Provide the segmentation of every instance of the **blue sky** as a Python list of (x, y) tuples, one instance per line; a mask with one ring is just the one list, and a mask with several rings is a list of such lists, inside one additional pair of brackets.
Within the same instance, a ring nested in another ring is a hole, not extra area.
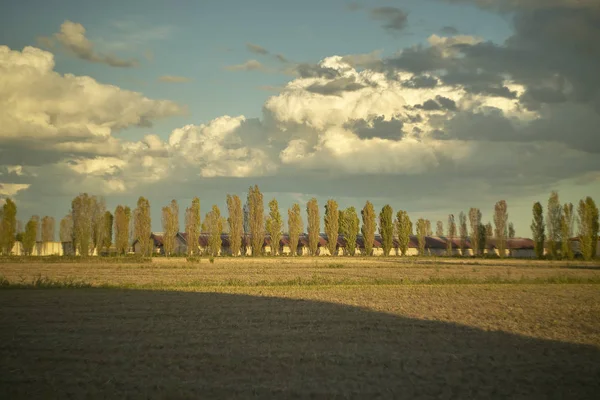
[[(0, 199), (12, 195), (19, 201), (22, 220), (34, 213), (61, 216), (72, 197), (83, 190), (105, 196), (110, 209), (119, 202), (133, 205), (139, 195), (148, 195), (153, 204), (166, 204), (172, 196), (186, 202), (199, 193), (204, 205), (217, 204), (223, 207), (226, 192), (244, 194), (250, 184), (261, 183), (268, 197), (277, 196), (283, 209), (314, 196), (322, 203), (332, 197), (359, 208), (370, 198), (378, 208), (387, 202), (418, 217), (446, 220), (447, 214), (479, 206), (488, 220), (495, 201), (505, 198), (519, 232), (527, 235), (533, 199), (544, 201), (551, 190), (559, 190), (564, 201), (576, 202), (584, 195), (600, 196), (600, 170), (597, 128), (600, 124), (600, 80), (594, 72), (600, 70), (600, 28), (592, 22), (599, 12), (592, 1), (532, 0), (525, 2), (495, 0), (305, 1), (55, 1), (27, 0), (3, 5), (0, 14), (0, 46), (8, 46), (0, 56), (0, 85), (6, 89), (0, 103)], [(360, 65), (331, 57), (373, 53), (370, 63)], [(138, 61), (135, 67), (114, 67), (107, 58)], [(261, 70), (234, 70), (251, 59), (260, 62)], [(58, 39), (68, 20), (71, 24), (70, 43)], [(186, 78), (187, 82), (169, 83), (158, 81), (164, 75)], [(153, 207), (154, 228), (160, 230), (160, 207)], [(55, 76), (43, 69), (48, 57), (53, 57)], [(76, 40), (81, 28), (88, 43), (78, 50)], [(268, 54), (250, 51), (248, 44), (262, 47)], [(38, 48), (34, 55), (22, 51), (27, 46)], [(91, 76), (98, 84), (77, 80)], [(301, 73), (301, 64), (314, 72)]]

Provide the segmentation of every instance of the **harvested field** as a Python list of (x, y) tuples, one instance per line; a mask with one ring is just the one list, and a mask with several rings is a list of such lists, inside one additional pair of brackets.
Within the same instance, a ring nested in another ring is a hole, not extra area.
[[(515, 265), (405, 262), (323, 259), (279, 264), (266, 259), (217, 261), (213, 264), (163, 260), (146, 265), (0, 264), (0, 275), (6, 277), (0, 293), (0, 394), (2, 398), (126, 397), (189, 398), (303, 397), (330, 398), (595, 398), (600, 390), (600, 290), (597, 267), (567, 268), (560, 264)], [(60, 283), (65, 277), (112, 288), (47, 289), (43, 283), (28, 289), (24, 284), (39, 275), (49, 277), (48, 282)], [(429, 284), (393, 284), (401, 277), (425, 277), (446, 274)], [(334, 274), (335, 281), (292, 284), (288, 279)], [(512, 271), (514, 282), (485, 283), (486, 277), (498, 272)], [(559, 284), (554, 278), (566, 275), (595, 283)], [(533, 284), (522, 281), (520, 274), (539, 281)]]

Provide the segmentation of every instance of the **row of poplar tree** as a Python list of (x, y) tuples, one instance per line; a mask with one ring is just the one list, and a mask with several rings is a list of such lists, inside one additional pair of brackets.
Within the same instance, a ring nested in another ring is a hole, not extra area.
[(573, 259), (575, 255), (570, 242), (574, 235), (574, 226), (576, 221), (578, 226), (577, 235), (579, 243), (579, 249), (583, 258), (589, 260), (596, 257), (599, 228), (599, 211), (593, 199), (589, 196), (580, 200), (577, 206), (577, 215), (575, 215), (574, 205), (570, 203), (561, 204), (558, 193), (553, 191), (548, 200), (545, 220), (543, 207), (540, 202), (533, 203), (533, 217), (531, 227), (536, 257), (541, 258), (546, 257), (554, 259)]
[[(104, 198), (83, 193), (73, 199), (70, 212), (60, 221), (60, 242), (71, 242), (79, 254), (92, 254), (103, 251), (108, 253), (113, 243), (116, 254), (125, 254), (133, 241), (138, 241), (142, 254), (152, 255), (150, 203), (146, 198), (140, 197), (133, 212), (128, 206), (118, 205), (113, 213), (107, 210)], [(276, 198), (268, 203), (269, 213), (265, 217), (263, 195), (257, 185), (250, 187), (244, 206), (237, 195), (227, 195), (228, 218), (223, 217), (218, 206), (214, 205), (201, 221), (200, 201), (196, 196), (185, 212), (185, 232), (188, 237), (199, 237), (201, 232), (208, 234), (208, 254), (217, 255), (222, 247), (221, 233), (228, 232), (232, 254), (246, 254), (249, 247), (254, 255), (262, 254), (265, 234), (270, 234), (271, 243), (279, 243), (285, 228)], [(413, 224), (405, 210), (398, 210), (395, 215), (391, 205), (385, 205), (377, 215), (372, 203), (368, 201), (360, 212), (361, 220), (354, 206), (339, 211), (337, 202), (331, 199), (325, 204), (324, 230), (328, 238), (336, 238), (341, 234), (345, 238), (347, 254), (355, 254), (359, 232), (364, 237), (364, 255), (371, 255), (377, 228), (380, 235), (383, 254), (388, 256), (396, 238), (398, 249), (405, 256), (413, 230)], [(494, 206), (494, 224), (482, 224), (482, 212), (477, 208), (471, 208), (467, 214), (460, 212), (457, 225), (453, 214), (449, 214), (446, 233), (442, 221), (437, 221), (435, 235), (456, 238), (462, 255), (468, 241), (475, 255), (483, 255), (488, 239), (493, 237), (500, 256), (505, 256), (507, 238), (515, 238), (514, 225), (508, 221), (507, 202), (500, 200)], [(548, 204), (548, 213), (545, 223), (540, 202), (534, 204), (532, 228), (536, 254), (541, 258), (545, 248), (551, 258), (573, 258), (574, 254), (566, 239), (572, 238), (575, 221), (572, 204), (560, 205), (557, 192), (552, 192)], [(22, 240), (24, 252), (30, 255), (37, 238), (40, 219), (34, 215), (27, 223), (23, 233), (18, 229), (16, 219), (16, 204), (8, 198), (1, 211), (0, 250), (9, 255), (15, 240)], [(578, 208), (579, 237), (584, 258), (589, 259), (595, 256), (598, 227), (598, 210), (592, 198), (588, 197), (580, 201)], [(166, 256), (176, 254), (176, 236), (180, 228), (178, 203), (173, 199), (170, 204), (162, 208), (163, 245)], [(313, 198), (306, 205), (309, 254), (315, 255), (318, 248), (321, 218), (317, 200)], [(291, 249), (295, 249), (304, 230), (300, 205), (296, 203), (288, 211), (287, 231)], [(425, 237), (433, 235), (431, 221), (421, 218), (416, 221), (416, 231), (419, 253), (425, 255)], [(54, 241), (54, 219), (47, 216), (41, 219), (41, 242)], [(337, 254), (337, 240), (329, 240), (327, 246), (331, 254)], [(188, 246), (188, 255), (198, 255), (199, 249), (195, 246)], [(453, 255), (453, 242), (447, 241), (447, 255)], [(279, 246), (273, 246), (271, 255), (280, 254)]]

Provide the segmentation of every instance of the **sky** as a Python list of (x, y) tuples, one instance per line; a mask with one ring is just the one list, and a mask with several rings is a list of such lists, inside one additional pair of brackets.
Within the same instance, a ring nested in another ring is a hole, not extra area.
[(198, 195), (205, 213), (215, 203), (226, 213), (225, 194), (237, 194), (244, 198), (250, 185), (258, 184), (268, 201), (276, 197), (283, 213), (296, 201), (303, 205), (314, 196), (322, 207), (329, 198), (337, 199), (341, 206), (361, 208), (368, 199), (379, 209), (386, 204), (408, 211), (413, 221), (421, 217), (446, 223), (448, 215), (480, 207), (484, 222), (492, 221), (494, 202), (505, 199), (518, 236), (530, 236), (532, 202), (546, 202), (551, 190), (558, 190), (562, 202), (576, 202), (584, 196), (600, 197), (600, 4), (595, 0), (531, 0), (289, 1), (285, 0), (239, 1), (53, 1), (27, 0), (0, 6), (0, 200), (10, 197), (18, 203), (18, 218), (25, 221), (33, 214), (54, 216), (59, 221), (69, 210), (71, 198), (84, 192), (104, 197), (110, 210), (120, 203), (134, 207), (139, 195), (148, 197), (152, 206), (153, 230), (160, 230), (160, 208), (177, 198), (182, 212)]

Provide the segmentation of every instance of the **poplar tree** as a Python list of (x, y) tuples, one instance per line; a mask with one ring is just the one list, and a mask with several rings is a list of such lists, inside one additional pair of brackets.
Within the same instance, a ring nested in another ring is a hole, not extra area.
[(104, 218), (104, 232), (105, 232), (103, 241), (102, 246), (106, 250), (107, 254), (109, 252), (113, 237), (113, 222), (114, 218), (110, 211), (105, 211)]
[(553, 191), (550, 196), (548, 201), (546, 225), (547, 237), (547, 244), (549, 256), (554, 259), (558, 259), (559, 245), (561, 241), (561, 231), (562, 209), (557, 191)]
[(92, 246), (91, 253), (93, 254), (95, 250), (99, 251), (102, 246), (103, 241), (106, 234), (105, 230), (104, 215), (106, 211), (106, 207), (104, 198), (96, 196), (91, 196), (91, 219)]
[(507, 222), (508, 220), (507, 205), (505, 200), (500, 200), (495, 204), (494, 213), (494, 217), (496, 244), (497, 250), (498, 248), (500, 258), (505, 258), (506, 248)]
[(442, 237), (444, 236), (443, 223), (442, 221), (437, 221), (436, 226), (436, 236), (438, 237)]
[(316, 199), (314, 197), (308, 201), (307, 206), (307, 229), (309, 245), (309, 252), (311, 256), (315, 256), (317, 253), (320, 231), (320, 218), (318, 204)]
[(177, 201), (173, 199), (169, 205), (162, 208), (162, 224), (164, 233), (163, 236), (164, 255), (169, 256), (173, 254), (175, 250), (176, 236), (179, 231), (179, 223), (178, 219), (179, 209)]
[(534, 243), (534, 248), (537, 258), (541, 259), (544, 255), (545, 229), (543, 213), (543, 209), (541, 203), (537, 202), (533, 206), (532, 213), (533, 211), (533, 217), (531, 226), (532, 236)]
[(25, 227), (25, 231), (23, 237), (23, 241), (22, 243), (24, 252), (28, 255), (32, 255), (34, 246), (35, 247), (37, 234), (39, 217), (33, 216), (27, 223)]
[(470, 234), (470, 238), (471, 246), (475, 255), (479, 254), (480, 247), (479, 243), (481, 235), (480, 236), (481, 218), (482, 216), (480, 210), (477, 208), (472, 208), (469, 210)]
[(432, 236), (433, 234), (433, 233), (431, 225), (431, 221), (428, 219), (425, 220), (426, 228), (426, 236)]
[(297, 255), (299, 238), (303, 230), (303, 226), (302, 222), (300, 206), (296, 203), (294, 203), (291, 209), (288, 209), (288, 228), (291, 254), (295, 256)]
[(508, 227), (508, 238), (513, 239), (516, 237), (516, 234), (514, 226), (512, 222), (509, 222)]
[(592, 260), (596, 255), (596, 249), (598, 241), (599, 225), (599, 211), (593, 199), (589, 196), (584, 199), (580, 200), (578, 207), (579, 233), (580, 248), (582, 255), (585, 260)]
[(327, 244), (329, 252), (333, 256), (337, 254), (337, 241), (339, 234), (339, 216), (338, 205), (336, 201), (332, 199), (327, 201), (325, 208), (325, 214), (324, 218), (325, 232), (327, 236)]
[(424, 218), (419, 218), (417, 221), (417, 234), (419, 250), (419, 255), (421, 256), (425, 255), (425, 239), (427, 235), (427, 222)]
[(248, 192), (249, 220), (251, 238), (252, 256), (259, 256), (262, 252), (265, 235), (264, 212), (264, 208), (263, 195), (260, 191), (257, 185), (250, 187)]
[(452, 257), (453, 253), (453, 239), (456, 237), (457, 233), (457, 229), (455, 221), (455, 218), (453, 214), (449, 214), (448, 218), (447, 233), (447, 255)]
[(269, 216), (267, 217), (266, 228), (271, 238), (271, 251), (274, 256), (278, 255), (280, 252), (280, 243), (282, 234), (283, 224), (282, 218), (279, 210), (278, 203), (276, 199), (272, 199), (269, 203)]
[(379, 232), (381, 236), (382, 240), (382, 247), (384, 256), (388, 256), (393, 246), (393, 235), (394, 231), (393, 222), (393, 208), (389, 205), (385, 205), (382, 209), (379, 215)]
[(187, 254), (192, 256), (199, 254), (199, 250), (198, 243), (200, 234), (201, 226), (200, 201), (199, 197), (194, 197), (192, 200), (191, 206), (186, 208), (185, 219), (185, 229), (187, 240)]
[(563, 205), (561, 221), (561, 235), (562, 239), (561, 244), (561, 251), (563, 258), (566, 258), (570, 260), (574, 259), (574, 254), (570, 244), (570, 240), (573, 236), (573, 228), (574, 220), (573, 203), (567, 203)]
[(243, 242), (243, 250), (244, 255), (248, 255), (248, 251), (251, 247), (250, 234), (251, 236), (250, 223), (250, 212), (249, 197), (247, 197), (246, 201), (243, 207), (243, 230), (244, 234), (242, 244)]
[(222, 242), (221, 235), (223, 228), (221, 215), (218, 206), (213, 205), (211, 211), (207, 213), (205, 217), (203, 226), (205, 226), (203, 230), (209, 232), (208, 249), (208, 254), (214, 257), (219, 255), (222, 246)]
[(15, 238), (17, 225), (16, 217), (17, 211), (17, 207), (15, 202), (9, 198), (7, 198), (2, 208), (2, 214), (1, 229), (2, 235), (0, 239), (2, 252), (5, 255), (10, 255), (15, 242)]
[(371, 202), (367, 201), (361, 212), (362, 219), (362, 223), (361, 232), (363, 236), (365, 250), (365, 254), (368, 256), (372, 255), (372, 251), (374, 243), (376, 219), (374, 208)]
[(82, 193), (73, 199), (71, 209), (73, 224), (73, 235), (75, 248), (81, 256), (90, 256), (90, 247), (93, 246), (92, 238), (93, 230), (93, 217), (95, 209), (95, 202), (93, 198), (86, 193)]
[(488, 232), (489, 234), (492, 230), (490, 222), (486, 225), (480, 224), (478, 231), (479, 235), (478, 246), (478, 250), (479, 254), (483, 256), (484, 255), (487, 243), (487, 239), (489, 238)]
[(465, 213), (461, 211), (459, 214), (459, 227), (460, 245), (461, 255), (464, 255), (464, 251), (465, 251), (468, 234), (467, 227), (467, 219)]
[(131, 215), (131, 211), (129, 207), (123, 207), (122, 205), (118, 205), (115, 210), (114, 215), (114, 221), (115, 243), (116, 250), (119, 255), (127, 253), (129, 241), (129, 230)]
[(493, 228), (491, 222), (489, 222), (484, 226), (484, 230), (486, 238), (487, 239), (492, 238), (493, 236)]
[(227, 194), (227, 204), (229, 217), (227, 219), (229, 227), (229, 237), (232, 255), (237, 256), (240, 254), (242, 242), (243, 226), (243, 214), (241, 200), (237, 195), (231, 195)]
[(68, 213), (65, 217), (61, 219), (59, 229), (59, 238), (61, 242), (63, 249), (63, 255), (67, 255), (67, 244), (69, 243), (73, 244), (73, 225), (72, 214)]
[(354, 256), (356, 252), (356, 241), (359, 231), (360, 227), (360, 223), (355, 207), (348, 207), (348, 208), (340, 212), (339, 223), (340, 227), (340, 231), (344, 238), (346, 243), (346, 250), (349, 255)]
[(153, 251), (153, 242), (151, 236), (151, 223), (150, 204), (148, 200), (143, 197), (139, 197), (137, 204), (137, 207), (134, 211), (134, 237), (139, 243), (142, 255), (147, 256), (151, 256)]
[(412, 233), (412, 222), (411, 222), (407, 212), (403, 210), (399, 210), (396, 215), (396, 223), (398, 231), (398, 236), (399, 248), (401, 252), (402, 256), (406, 256), (408, 249), (410, 240), (410, 236)]
[(55, 225), (55, 221), (53, 217), (47, 216), (42, 217), (41, 238), (42, 242), (54, 242)]

